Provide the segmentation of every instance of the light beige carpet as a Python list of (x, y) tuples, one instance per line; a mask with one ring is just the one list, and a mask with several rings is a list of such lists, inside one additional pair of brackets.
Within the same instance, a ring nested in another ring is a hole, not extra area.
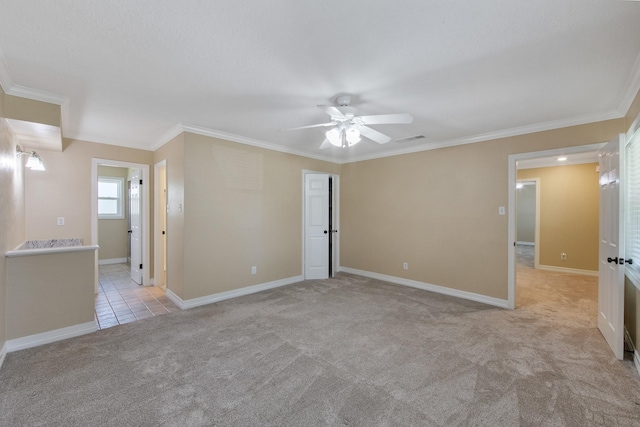
[[(616, 360), (593, 324), (579, 316), (568, 322), (567, 305), (538, 304), (521, 289), (522, 308), (510, 311), (365, 278), (343, 274), (331, 280), (309, 281), (207, 306), (103, 330), (89, 335), (9, 354), (0, 373), (0, 425), (129, 426), (257, 426), (261, 425), (286, 426), (355, 425), (368, 426), (625, 426), (640, 425), (640, 379), (631, 362)], [(575, 313), (591, 309), (581, 296), (561, 298), (558, 304), (569, 303)]]

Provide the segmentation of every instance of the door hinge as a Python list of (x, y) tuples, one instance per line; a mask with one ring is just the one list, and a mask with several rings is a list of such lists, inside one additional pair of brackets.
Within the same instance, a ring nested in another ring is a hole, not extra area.
[(142, 269), (143, 269), (143, 264), (139, 264), (139, 268)]
[(142, 185), (143, 184), (143, 180), (141, 179), (140, 178), (139, 184)]

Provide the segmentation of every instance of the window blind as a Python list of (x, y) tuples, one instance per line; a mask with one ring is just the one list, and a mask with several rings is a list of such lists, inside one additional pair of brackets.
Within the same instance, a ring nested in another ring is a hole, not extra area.
[(632, 265), (626, 264), (627, 276), (633, 281), (636, 286), (640, 288), (640, 129), (638, 129), (629, 140), (625, 148), (626, 162), (626, 182), (625, 243), (625, 258), (634, 260)]

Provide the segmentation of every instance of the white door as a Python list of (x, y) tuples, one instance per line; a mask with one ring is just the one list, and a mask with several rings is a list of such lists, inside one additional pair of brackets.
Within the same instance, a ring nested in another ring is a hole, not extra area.
[(305, 252), (304, 269), (305, 279), (328, 279), (329, 270), (329, 174), (317, 174), (311, 173), (305, 175), (304, 183), (305, 187), (304, 196), (305, 240)]
[(622, 133), (601, 149), (599, 154), (600, 176), (600, 225), (598, 307), (598, 327), (617, 358), (623, 359), (623, 344), (624, 334), (623, 330), (624, 288), (624, 229), (623, 210), (620, 205), (622, 198), (623, 157), (619, 154), (624, 142), (624, 137)]
[(142, 284), (142, 258), (141, 223), (142, 219), (141, 204), (141, 199), (140, 170), (135, 170), (131, 176), (131, 181), (129, 197), (130, 220), (131, 228), (131, 265), (130, 269), (131, 279), (138, 284)]

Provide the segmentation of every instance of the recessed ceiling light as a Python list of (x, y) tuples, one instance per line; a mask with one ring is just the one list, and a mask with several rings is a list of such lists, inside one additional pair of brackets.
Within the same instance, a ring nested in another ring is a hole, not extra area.
[(566, 161), (567, 159), (567, 157), (559, 157), (558, 156), (557, 161), (563, 162), (561, 161)]

